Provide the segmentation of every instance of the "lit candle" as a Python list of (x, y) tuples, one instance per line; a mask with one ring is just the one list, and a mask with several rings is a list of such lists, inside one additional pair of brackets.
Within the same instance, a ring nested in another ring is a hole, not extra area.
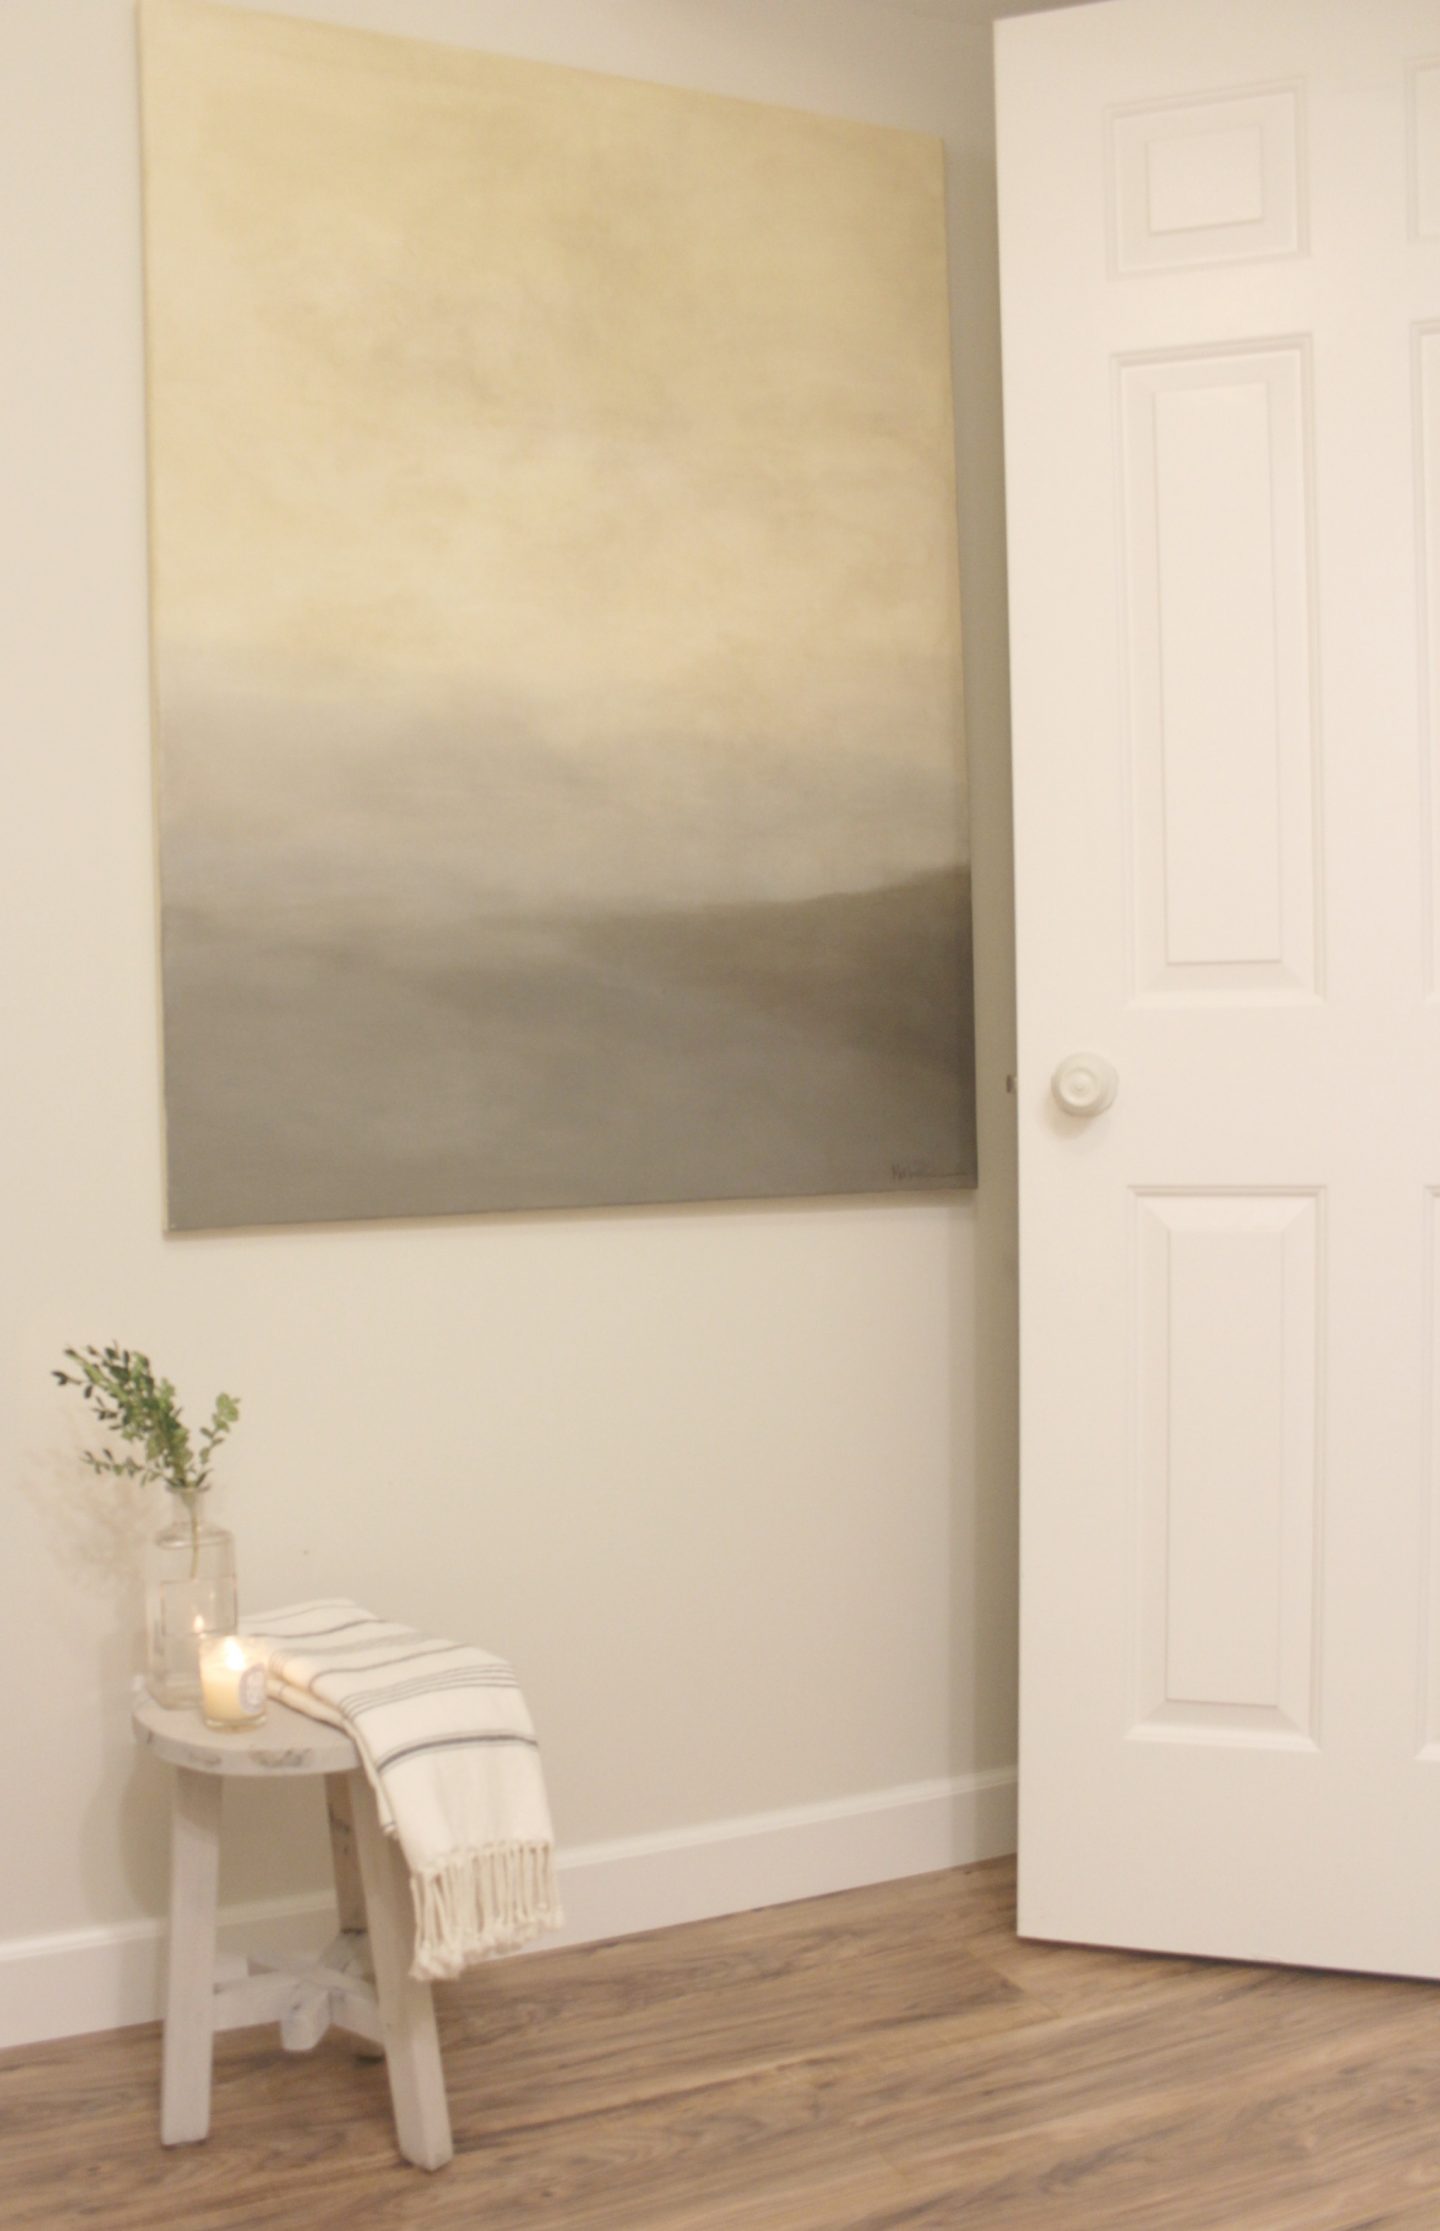
[(265, 1716), (267, 1658), (262, 1645), (243, 1637), (207, 1635), (200, 1639), (198, 1652), (203, 1716), (207, 1725), (224, 1730), (257, 1726)]

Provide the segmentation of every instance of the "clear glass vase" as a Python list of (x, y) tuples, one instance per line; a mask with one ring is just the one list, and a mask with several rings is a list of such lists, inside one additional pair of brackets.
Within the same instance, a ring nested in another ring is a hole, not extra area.
[(146, 1565), (147, 1683), (156, 1700), (165, 1706), (198, 1706), (202, 1700), (197, 1648), (202, 1634), (234, 1634), (238, 1616), (234, 1536), (173, 1500), (175, 1513), (148, 1545)]

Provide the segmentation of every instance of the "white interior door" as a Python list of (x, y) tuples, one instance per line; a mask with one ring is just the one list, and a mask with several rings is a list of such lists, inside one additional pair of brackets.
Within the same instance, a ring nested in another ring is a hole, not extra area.
[[(1434, 724), (1440, 707), (1440, 0), (1118, 0), (998, 27), (1002, 246), (1019, 904), (1022, 1347), (1021, 1929), (1039, 1936), (1440, 1976), (1440, 1438), (1440, 949)], [(1119, 1078), (1113, 1106), (1064, 1113), (1051, 1073), (1070, 1054), (1103, 1055)]]

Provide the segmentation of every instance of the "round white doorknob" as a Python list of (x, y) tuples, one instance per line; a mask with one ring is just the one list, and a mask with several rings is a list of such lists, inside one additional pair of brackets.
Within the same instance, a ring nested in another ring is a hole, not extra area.
[(1059, 1064), (1052, 1077), (1052, 1091), (1059, 1106), (1068, 1113), (1077, 1116), (1091, 1116), (1103, 1112), (1114, 1102), (1118, 1088), (1118, 1075), (1112, 1063), (1098, 1053), (1074, 1053)]

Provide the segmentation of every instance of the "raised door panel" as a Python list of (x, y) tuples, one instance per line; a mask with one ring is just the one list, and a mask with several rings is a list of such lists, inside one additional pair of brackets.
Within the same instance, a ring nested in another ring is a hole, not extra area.
[(1427, 988), (1433, 996), (1440, 984), (1440, 770), (1435, 763), (1440, 705), (1440, 324), (1419, 327), (1414, 338), (1415, 454), (1421, 655), (1420, 700), (1423, 710), (1422, 748), (1429, 805)]
[(1419, 239), (1440, 238), (1440, 59), (1414, 64), (1408, 74), (1408, 149), (1412, 233)]
[(1309, 349), (1299, 340), (1272, 345), (1126, 360), (1118, 371), (1133, 861), (1131, 900), (1133, 991), (1140, 998), (1314, 998), (1318, 989), (1316, 814), (1309, 456)]
[(1137, 1193), (1134, 1273), (1138, 1470), (1137, 1736), (1310, 1747), (1315, 1735), (1315, 1570), (1319, 1478), (1317, 1418), (1321, 1201), (1317, 1193)]
[(1125, 275), (1292, 254), (1303, 246), (1304, 218), (1300, 164), (1301, 114), (1299, 88), (1281, 87), (1190, 101), (1156, 104), (1118, 112), (1110, 120), (1110, 190), (1113, 268)]

